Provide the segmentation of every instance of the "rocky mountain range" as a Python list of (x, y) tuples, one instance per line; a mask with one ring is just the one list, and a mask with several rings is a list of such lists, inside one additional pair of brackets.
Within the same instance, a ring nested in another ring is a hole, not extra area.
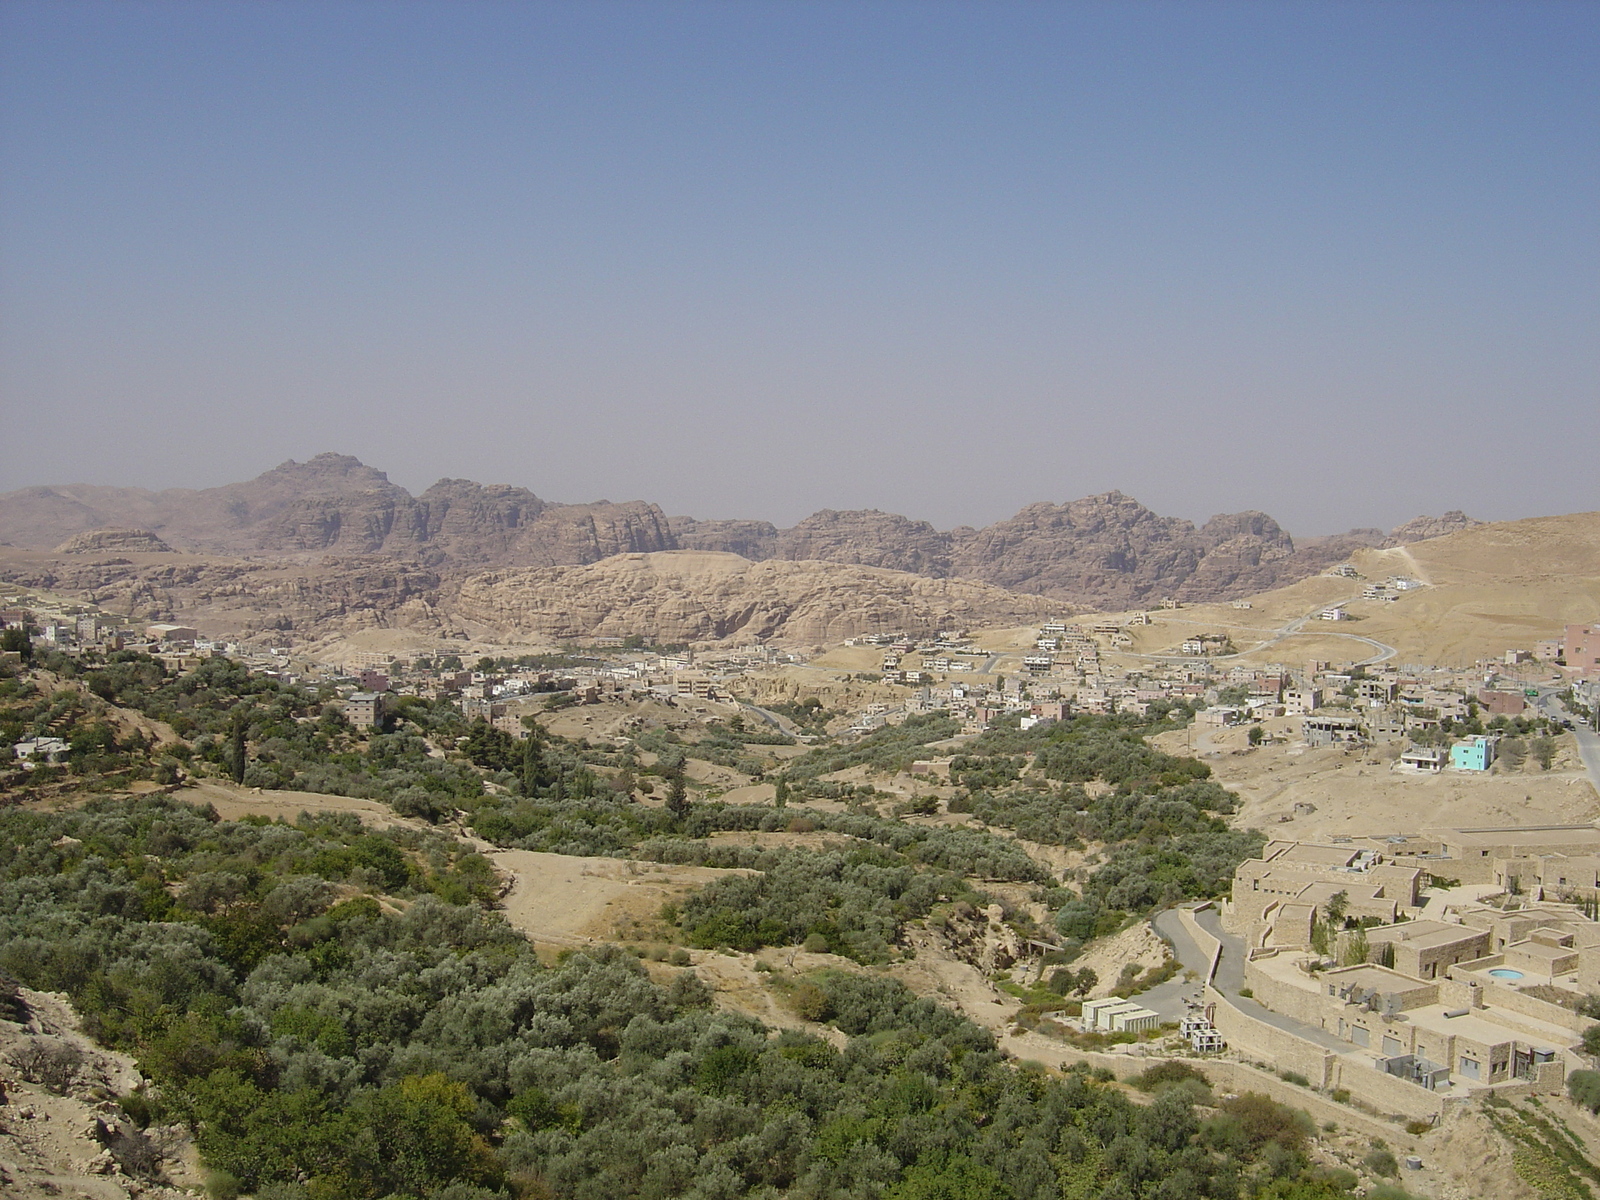
[(936, 580), (969, 580), (1091, 608), (1123, 609), (1150, 605), (1165, 597), (1194, 602), (1234, 598), (1289, 583), (1324, 570), (1360, 547), (1382, 547), (1430, 538), (1478, 523), (1458, 512), (1420, 518), (1387, 533), (1375, 529), (1297, 542), (1261, 511), (1219, 515), (1202, 525), (1159, 515), (1118, 491), (1060, 504), (1037, 503), (985, 528), (940, 531), (927, 522), (881, 511), (821, 511), (787, 529), (755, 520), (709, 521), (667, 516), (652, 502), (549, 503), (525, 488), (445, 478), (415, 497), (354, 457), (323, 453), (304, 463), (289, 461), (247, 482), (206, 489), (145, 490), (80, 485), (27, 488), (0, 496), (0, 541), (16, 548), (72, 556), (163, 552), (309, 562), (332, 556), (348, 562), (376, 558), (410, 563), (449, 585), (481, 572), (583, 566), (617, 555), (686, 550), (734, 554), (752, 562), (819, 561), (902, 572)]
[(412, 558), (432, 567), (539, 566), (592, 562), (612, 554), (676, 548), (660, 508), (648, 503), (552, 505), (523, 488), (444, 478), (416, 497), (353, 457), (323, 453), (304, 463), (287, 462), (250, 481), (202, 490), (176, 489), (159, 491), (74, 485), (25, 489), (0, 496), (0, 541), (24, 548), (99, 549), (81, 542), (84, 534), (146, 531), (178, 551), (216, 555), (379, 554)]

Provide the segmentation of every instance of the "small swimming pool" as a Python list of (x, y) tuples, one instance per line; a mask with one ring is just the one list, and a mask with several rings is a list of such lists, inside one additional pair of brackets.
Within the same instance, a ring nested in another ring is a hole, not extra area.
[(1524, 978), (1524, 973), (1519, 970), (1508, 968), (1495, 968), (1488, 971), (1488, 975), (1496, 979), (1509, 980), (1518, 980)]

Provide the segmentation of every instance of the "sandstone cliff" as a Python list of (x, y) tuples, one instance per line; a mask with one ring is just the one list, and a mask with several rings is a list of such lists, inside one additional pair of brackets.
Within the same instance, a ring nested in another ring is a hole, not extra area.
[(63, 554), (121, 552), (130, 553), (170, 553), (173, 549), (150, 531), (139, 529), (99, 529), (76, 535), (57, 547), (55, 553)]
[(779, 532), (775, 525), (764, 521), (730, 520), (701, 521), (691, 517), (670, 517), (670, 528), (678, 549), (733, 553), (754, 561), (773, 558)]
[(152, 491), (78, 486), (27, 489), (0, 497), (0, 540), (29, 549), (61, 544), (109, 526), (135, 525), (181, 551), (212, 554), (383, 554), (417, 559), (434, 566), (543, 565), (592, 562), (615, 553), (671, 549), (676, 546), (661, 509), (645, 502), (550, 505), (526, 489), (446, 479), (416, 497), (351, 456), (323, 453), (304, 463), (289, 461), (249, 481), (212, 489)]
[[(21, 547), (74, 546), (72, 552), (115, 551), (107, 527), (142, 530), (181, 552), (306, 558), (330, 553), (345, 557), (377, 555), (412, 561), (453, 580), (475, 571), (589, 564), (619, 554), (688, 550), (732, 553), (753, 561), (820, 561), (905, 571), (936, 579), (964, 578), (1107, 610), (1139, 607), (1169, 596), (1195, 602), (1235, 598), (1315, 575), (1364, 547), (1380, 548), (1438, 536), (1477, 524), (1459, 512), (1412, 521), (1391, 531), (1361, 530), (1296, 543), (1271, 517), (1257, 511), (1215, 516), (1203, 526), (1157, 514), (1118, 491), (1061, 504), (1039, 503), (982, 529), (937, 530), (929, 523), (875, 510), (822, 510), (786, 530), (764, 521), (668, 519), (654, 503), (551, 504), (524, 488), (445, 478), (415, 497), (354, 457), (323, 453), (304, 463), (289, 461), (247, 482), (212, 489), (153, 491), (82, 486), (26, 489), (0, 496), (0, 540)], [(127, 553), (153, 548), (126, 543)]]
[(1409, 544), (1444, 536), (1483, 524), (1484, 523), (1468, 516), (1460, 510), (1452, 510), (1439, 517), (1421, 516), (1392, 530), (1390, 535), (1397, 544)]
[(936, 530), (931, 524), (876, 510), (838, 511), (823, 509), (778, 535), (773, 557), (794, 561), (812, 559), (852, 563), (943, 578), (951, 575), (950, 536)]
[(443, 622), (438, 608), (449, 593), (437, 573), (417, 563), (377, 556), (285, 561), (145, 553), (105, 557), (10, 551), (0, 556), (0, 579), (28, 587), (74, 596), (136, 623), (180, 618), (210, 636), (245, 636), (269, 630), (312, 637), (376, 626), (406, 625), (438, 630)]
[(1063, 605), (1037, 597), (1012, 595), (982, 583), (941, 579), (835, 563), (768, 560), (757, 564), (732, 554), (684, 551), (620, 556), (592, 565), (484, 573), (464, 580), (451, 608), (458, 619), (483, 630), (553, 641), (591, 637), (640, 635), (662, 642), (781, 640), (805, 644), (822, 644), (865, 633), (1026, 623), (1062, 613)]

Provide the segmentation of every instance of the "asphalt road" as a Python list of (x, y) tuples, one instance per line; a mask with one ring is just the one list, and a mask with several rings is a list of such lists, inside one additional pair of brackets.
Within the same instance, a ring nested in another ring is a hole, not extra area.
[(1555, 690), (1541, 689), (1539, 695), (1534, 701), (1534, 707), (1544, 715), (1555, 719), (1571, 721), (1579, 753), (1593, 786), (1600, 793), (1600, 734), (1567, 711)]
[(1172, 949), (1175, 956), (1186, 970), (1194, 973), (1197, 979), (1187, 980), (1180, 976), (1134, 997), (1139, 1003), (1156, 1012), (1166, 1021), (1179, 1021), (1193, 1008), (1200, 1006), (1206, 974), (1209, 970), (1209, 956), (1191, 937), (1179, 920), (1175, 910), (1165, 910), (1154, 918), (1151, 923), (1154, 930)]
[(1196, 913), (1197, 924), (1218, 938), (1222, 945), (1217, 974), (1212, 984), (1236, 1006), (1255, 1019), (1340, 1053), (1350, 1053), (1352, 1046), (1319, 1028), (1305, 1024), (1265, 1008), (1253, 999), (1239, 995), (1244, 976), (1245, 946), (1243, 940), (1223, 931), (1218, 911), (1213, 907)]

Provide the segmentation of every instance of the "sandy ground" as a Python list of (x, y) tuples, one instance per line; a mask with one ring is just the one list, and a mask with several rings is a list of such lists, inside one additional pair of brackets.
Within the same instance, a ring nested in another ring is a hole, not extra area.
[(1116, 987), (1123, 969), (1130, 964), (1137, 964), (1142, 971), (1161, 965), (1171, 954), (1165, 943), (1154, 933), (1148, 923), (1141, 923), (1117, 934), (1090, 943), (1086, 952), (1071, 964), (1072, 970), (1093, 969), (1099, 982), (1087, 993), (1087, 999), (1110, 995)]
[[(1249, 598), (1250, 609), (1233, 609), (1230, 604), (1207, 604), (1153, 613), (1154, 625), (1130, 629), (1138, 653), (1169, 653), (1189, 634), (1209, 630), (1231, 634), (1244, 662), (1359, 661), (1372, 652), (1341, 634), (1368, 637), (1394, 647), (1400, 662), (1464, 665), (1559, 635), (1564, 624), (1600, 620), (1600, 513), (1582, 513), (1487, 526), (1402, 548), (1358, 551), (1351, 559), (1363, 579), (1319, 576)], [(1260, 641), (1291, 620), (1334, 603), (1345, 603), (1354, 620), (1333, 625), (1312, 621), (1299, 633), (1257, 650)], [(1393, 575), (1406, 575), (1430, 584), (1391, 601), (1360, 600), (1363, 585)]]
[(579, 857), (521, 850), (496, 850), (489, 854), (496, 867), (515, 877), (502, 903), (508, 921), (535, 941), (564, 945), (578, 945), (617, 939), (620, 930), (636, 925), (646, 927), (656, 920), (663, 904), (721, 877), (738, 872), (712, 868), (673, 866), (602, 857)]
[(247, 816), (261, 816), (293, 822), (300, 813), (349, 812), (356, 814), (363, 822), (380, 828), (400, 825), (427, 828), (426, 824), (399, 816), (385, 804), (372, 800), (308, 792), (253, 789), (217, 780), (201, 780), (177, 790), (175, 798), (191, 804), (211, 804), (224, 819), (237, 820)]
[[(1233, 824), (1259, 828), (1271, 836), (1313, 840), (1339, 834), (1417, 833), (1431, 827), (1465, 827), (1512, 823), (1577, 823), (1600, 819), (1600, 800), (1579, 762), (1570, 734), (1557, 739), (1557, 754), (1550, 771), (1542, 771), (1529, 758), (1519, 770), (1488, 774), (1448, 773), (1427, 777), (1394, 771), (1389, 746), (1347, 750), (1341, 747), (1306, 748), (1292, 741), (1249, 749), (1245, 728), (1213, 732), (1177, 731), (1153, 739), (1159, 747), (1173, 753), (1199, 753), (1220, 783), (1239, 794), (1243, 805)], [(1298, 718), (1277, 718), (1265, 723), (1268, 732), (1298, 738)], [(1295, 804), (1310, 804), (1315, 811), (1296, 813)]]

